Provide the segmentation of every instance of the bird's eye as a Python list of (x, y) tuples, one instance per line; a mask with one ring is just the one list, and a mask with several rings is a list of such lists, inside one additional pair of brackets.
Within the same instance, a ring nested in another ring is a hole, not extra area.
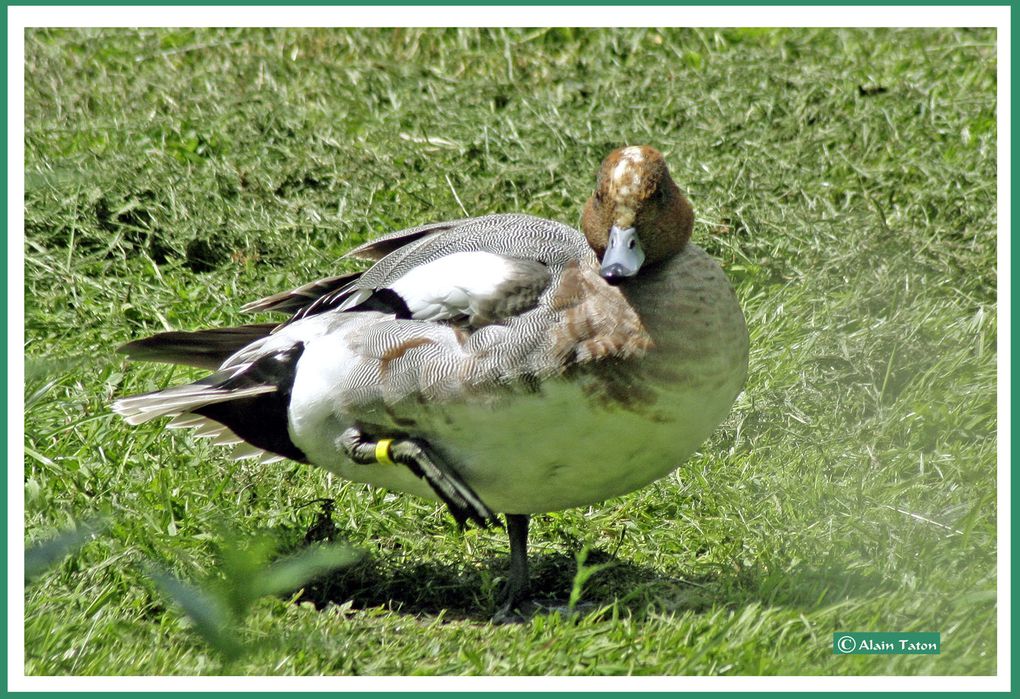
[(636, 244), (636, 240), (632, 238), (631, 238), (628, 243), (628, 249), (632, 249), (634, 248)]

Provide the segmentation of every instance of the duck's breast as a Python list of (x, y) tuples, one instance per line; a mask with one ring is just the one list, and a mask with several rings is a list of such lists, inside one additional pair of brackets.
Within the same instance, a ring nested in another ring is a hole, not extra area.
[(681, 255), (642, 276), (638, 283), (620, 286), (654, 344), (646, 354), (628, 359), (595, 362), (542, 385), (539, 391), (493, 408), (490, 412), (466, 411), (451, 416), (447, 427), (436, 425), (437, 432), (449, 431), (448, 444), (457, 451), (480, 494), (489, 497), (494, 508), (517, 512), (541, 512), (588, 504), (641, 487), (674, 470), (707, 438), (727, 415), (747, 376), (748, 336), (744, 318), (731, 285), (718, 263), (697, 246), (689, 245)]

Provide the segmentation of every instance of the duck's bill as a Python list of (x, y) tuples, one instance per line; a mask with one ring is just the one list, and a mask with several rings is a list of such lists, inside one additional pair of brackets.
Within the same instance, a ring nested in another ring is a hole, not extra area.
[(636, 275), (645, 259), (643, 250), (635, 228), (631, 227), (621, 229), (614, 225), (610, 231), (607, 247), (602, 259), (601, 270), (601, 276), (609, 281), (615, 281)]

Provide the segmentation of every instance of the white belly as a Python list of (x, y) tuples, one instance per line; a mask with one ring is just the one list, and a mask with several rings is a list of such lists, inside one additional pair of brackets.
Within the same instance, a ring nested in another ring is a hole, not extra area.
[[(524, 514), (546, 512), (590, 504), (635, 490), (675, 470), (710, 434), (727, 413), (743, 381), (742, 372), (720, 382), (718, 376), (708, 376), (705, 381), (656, 392), (653, 400), (632, 406), (594, 401), (576, 382), (560, 380), (545, 383), (540, 393), (519, 395), (491, 405), (468, 404), (433, 406), (417, 418), (415, 430), (444, 454), (461, 476), (494, 511)], [(307, 442), (310, 460), (348, 479), (436, 499), (430, 487), (402, 465), (355, 464), (344, 458), (338, 449), (321, 448), (332, 440), (314, 436), (303, 441), (298, 434), (295, 443)], [(318, 435), (329, 430), (334, 440), (354, 421), (333, 417), (315, 428)]]
[(708, 437), (728, 411), (739, 387), (728, 386), (711, 397), (702, 392), (660, 392), (653, 405), (629, 409), (618, 405), (598, 406), (574, 384), (558, 382), (547, 386), (542, 394), (516, 399), (511, 406), (450, 412), (451, 421), (445, 428), (437, 425), (437, 442), (458, 464), (470, 484), (495, 511), (518, 513), (537, 513), (587, 505), (637, 489), (673, 471)]

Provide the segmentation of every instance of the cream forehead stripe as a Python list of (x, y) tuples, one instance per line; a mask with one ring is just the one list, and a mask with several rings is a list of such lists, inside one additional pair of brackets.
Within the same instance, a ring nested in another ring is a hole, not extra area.
[(617, 190), (625, 188), (629, 189), (637, 184), (639, 180), (638, 166), (644, 161), (640, 147), (628, 147), (621, 152), (620, 160), (613, 172), (612, 179), (614, 185)]
[(631, 200), (640, 182), (640, 171), (643, 158), (641, 148), (632, 146), (624, 149), (621, 153), (619, 162), (613, 171), (612, 178), (612, 188), (617, 207), (616, 226), (625, 227), (632, 225), (635, 215)]

